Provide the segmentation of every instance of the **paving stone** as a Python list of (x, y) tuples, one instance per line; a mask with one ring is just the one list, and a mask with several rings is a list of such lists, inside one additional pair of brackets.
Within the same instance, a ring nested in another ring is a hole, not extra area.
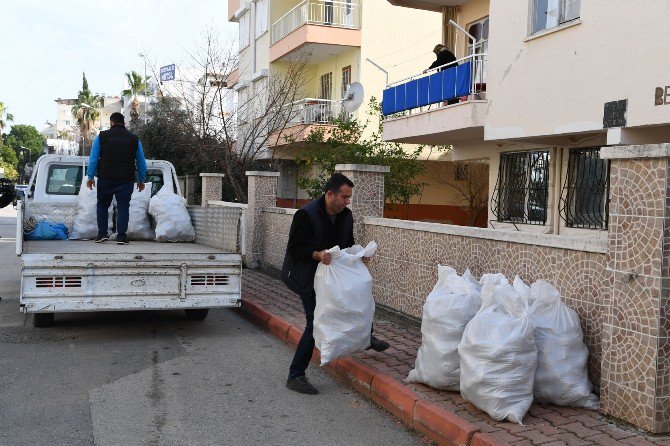
[[(343, 380), (363, 394), (378, 400), (387, 394), (390, 399), (380, 404), (403, 418), (411, 426), (415, 423), (410, 412), (419, 404), (430, 404), (453, 415), (454, 423), (469, 423), (475, 431), (469, 431), (471, 436), (469, 446), (535, 445), (550, 446), (563, 446), (617, 445), (630, 446), (670, 446), (670, 438), (643, 434), (635, 428), (622, 428), (610, 422), (597, 412), (580, 408), (558, 407), (545, 404), (532, 404), (524, 420), (525, 426), (492, 420), (488, 415), (463, 399), (458, 392), (441, 391), (416, 383), (405, 385), (404, 380), (414, 365), (418, 349), (421, 344), (421, 334), (415, 329), (408, 329), (386, 321), (375, 321), (375, 332), (380, 338), (388, 340), (393, 346), (384, 352), (365, 351), (331, 364), (328, 372)], [(243, 278), (243, 300), (245, 309), (240, 312), (253, 321), (293, 345), (304, 328), (305, 318), (300, 300), (278, 280), (254, 270), (245, 270)], [(431, 417), (423, 417), (421, 422), (423, 430), (430, 430)], [(373, 396), (371, 392), (373, 377), (379, 375)], [(315, 350), (314, 360), (319, 360), (319, 352)], [(379, 388), (384, 384), (386, 390)]]

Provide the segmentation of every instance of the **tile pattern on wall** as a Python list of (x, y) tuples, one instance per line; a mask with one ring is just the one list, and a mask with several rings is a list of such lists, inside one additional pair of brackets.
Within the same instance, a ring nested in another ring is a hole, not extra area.
[(589, 376), (596, 386), (600, 380), (601, 344), (601, 332), (605, 307), (610, 296), (610, 283), (605, 269), (607, 258), (604, 254), (590, 253), (558, 248), (543, 247), (502, 241), (489, 240), (376, 225), (366, 225), (366, 242), (372, 240), (377, 242), (379, 247), (376, 255), (369, 267), (374, 279), (374, 294), (377, 302), (420, 318), (425, 300), (436, 281), (437, 264), (453, 266), (460, 274), (467, 268), (476, 276), (486, 273), (502, 273), (511, 279), (518, 274), (527, 284), (541, 279), (553, 284), (561, 293), (564, 302), (579, 314), (584, 335), (584, 340), (590, 350), (589, 365)]
[(603, 392), (602, 411), (654, 432), (667, 431), (670, 426), (670, 415), (665, 398), (670, 387), (670, 349), (667, 345), (667, 286), (670, 270), (668, 257), (670, 253), (670, 228), (668, 224), (668, 161), (661, 158), (616, 159), (611, 162), (611, 193), (608, 247), (609, 254), (608, 271), (611, 275), (611, 305), (606, 307), (603, 342), (602, 387)]

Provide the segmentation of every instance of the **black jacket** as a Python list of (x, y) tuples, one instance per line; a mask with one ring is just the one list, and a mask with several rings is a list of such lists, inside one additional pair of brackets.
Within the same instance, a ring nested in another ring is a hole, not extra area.
[(319, 262), (312, 258), (313, 252), (327, 249), (337, 246), (344, 249), (354, 245), (353, 226), (353, 218), (351, 210), (346, 208), (335, 217), (334, 223), (332, 223), (326, 211), (324, 195), (300, 208), (294, 216), (291, 227), (285, 256), (282, 269), (282, 279), (291, 290), (302, 296), (309, 295), (314, 292), (313, 287), (314, 276)]
[(135, 181), (136, 162), (136, 155), (138, 148), (138, 137), (129, 131), (123, 125), (116, 125), (106, 131), (102, 131), (99, 136), (100, 146), (100, 157), (97, 172), (98, 178), (105, 179), (111, 179)]
[[(437, 59), (432, 63), (428, 69), (436, 68), (456, 61), (456, 58), (452, 52), (445, 48), (443, 48), (437, 55)], [(438, 71), (441, 71), (444, 69), (449, 68), (457, 64), (453, 64), (443, 68)]]

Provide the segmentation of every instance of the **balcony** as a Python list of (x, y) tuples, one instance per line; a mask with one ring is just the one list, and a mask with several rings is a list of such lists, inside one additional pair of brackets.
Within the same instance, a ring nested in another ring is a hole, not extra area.
[(359, 4), (338, 1), (306, 0), (300, 3), (283, 16), (272, 25), (271, 34), (270, 61), (290, 60), (290, 55), (301, 49), (311, 54), (311, 61), (316, 62), (353, 47), (361, 47), (361, 17)]
[(268, 147), (276, 147), (285, 146), (290, 143), (297, 143), (304, 142), (313, 130), (320, 127), (324, 132), (324, 137), (327, 137), (329, 132), (336, 127), (333, 123), (333, 119), (341, 116), (342, 110), (341, 101), (336, 101), (323, 99), (305, 98), (283, 107), (282, 113), (286, 113), (286, 117), (281, 119), (288, 119), (288, 123), (284, 130), (271, 135), (268, 142)]
[(487, 106), (485, 77), (487, 56), (483, 54), (474, 54), (448, 65), (436, 68), (390, 85), (383, 91), (382, 112), (384, 116), (382, 136), (384, 140), (405, 143), (437, 145), (451, 144), (455, 141), (484, 140), (484, 126)]
[(391, 5), (431, 11), (441, 12), (443, 7), (454, 6), (460, 6), (471, 0), (388, 0)]

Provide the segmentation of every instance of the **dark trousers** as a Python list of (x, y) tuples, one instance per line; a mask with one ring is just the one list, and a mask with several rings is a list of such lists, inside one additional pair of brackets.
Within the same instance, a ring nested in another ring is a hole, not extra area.
[[(311, 295), (301, 296), (301, 298), (306, 317), (306, 325), (302, 336), (296, 349), (289, 371), (289, 379), (304, 375), (312, 357), (315, 345), (315, 341), (313, 335), (313, 325), (316, 300), (315, 294), (313, 291)], [(373, 333), (373, 326), (370, 332)]]
[(134, 185), (134, 181), (107, 179), (98, 179), (97, 184), (97, 214), (98, 236), (108, 236), (108, 210), (113, 198), (116, 197), (117, 207), (117, 238), (120, 240), (125, 240), (128, 226), (129, 216), (129, 206)]
[(306, 325), (302, 336), (297, 346), (289, 371), (289, 379), (295, 378), (304, 375), (312, 356), (315, 345), (315, 341), (313, 335), (313, 328), (314, 314), (316, 302), (315, 293), (313, 292), (305, 296), (300, 296), (302, 301), (306, 317)]

